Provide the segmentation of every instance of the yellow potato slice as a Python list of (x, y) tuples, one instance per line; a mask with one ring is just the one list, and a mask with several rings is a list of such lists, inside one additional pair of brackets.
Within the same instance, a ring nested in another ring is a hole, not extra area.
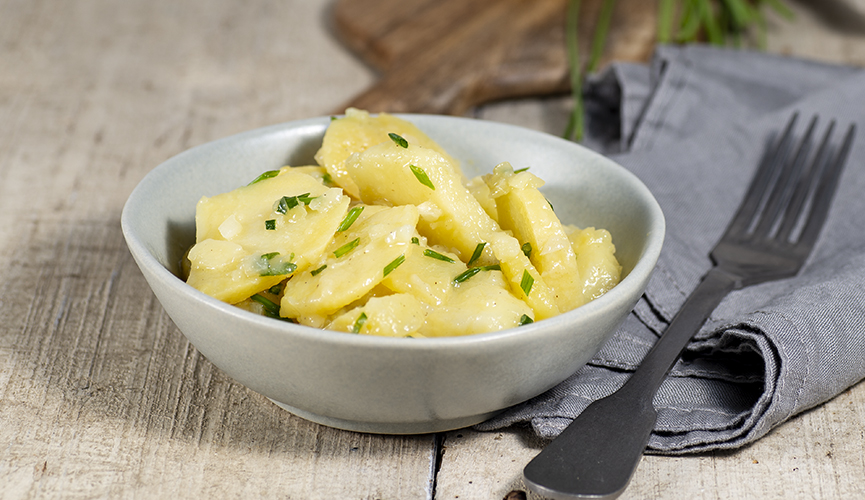
[[(346, 172), (355, 182), (361, 199), (364, 203), (396, 205), (417, 205), (421, 216), (417, 230), (429, 240), (430, 245), (437, 245), (453, 250), (465, 263), (469, 260), (478, 244), (486, 241), (486, 234), (500, 230), (498, 226), (461, 182), (461, 177), (454, 170), (451, 162), (436, 151), (410, 142), (407, 147), (402, 147), (390, 141), (372, 147), (351, 157), (346, 163)], [(487, 250), (479, 263), (490, 264), (491, 253)]]
[(413, 124), (397, 117), (384, 113), (373, 116), (367, 112), (353, 108), (348, 108), (344, 117), (333, 120), (326, 131), (321, 148), (314, 157), (319, 164), (326, 168), (333, 181), (352, 196), (358, 197), (358, 187), (345, 169), (345, 162), (353, 154), (361, 152), (374, 145), (392, 141), (387, 134), (394, 133), (415, 144), (431, 149), (448, 158), (450, 167), (454, 169), (458, 177), (462, 175), (456, 162), (450, 158), (443, 149)]
[(373, 209), (365, 207), (362, 214), (371, 213), (358, 219), (350, 228), (337, 234), (329, 244), (323, 260), (304, 272), (295, 275), (288, 283), (281, 301), (280, 316), (294, 318), (303, 324), (319, 327), (323, 325), (328, 316), (362, 297), (382, 281), (387, 273), (392, 272), (388, 267), (398, 265), (399, 259), (404, 258), (415, 232), (418, 216), (417, 208), (410, 206)]
[[(278, 283), (297, 270), (302, 270), (319, 259), (345, 215), (350, 200), (338, 188), (327, 188), (310, 175), (283, 169), (277, 176), (212, 197), (203, 197), (196, 206), (196, 244), (189, 252), (190, 270), (187, 283), (207, 294), (229, 303), (239, 302)], [(294, 198), (297, 204), (280, 214), (278, 204), (283, 197)], [(299, 195), (304, 195), (299, 203), (296, 198)]]
[(543, 194), (537, 189), (545, 183), (536, 176), (526, 171), (515, 173), (510, 164), (503, 163), (495, 167), (493, 174), (487, 177), (487, 183), (490, 188), (490, 196), (494, 198), (498, 213), (498, 221), (503, 229), (510, 230), (523, 246), (528, 244), (527, 250), (530, 259), (555, 297), (559, 310), (563, 312), (571, 310), (583, 304), (582, 286), (576, 256), (564, 227)]
[(426, 337), (457, 336), (496, 331), (519, 326), (524, 316), (531, 318), (534, 313), (527, 304), (510, 293), (507, 283), (501, 271), (482, 271), (469, 279), (459, 284), (447, 304), (429, 311), (424, 324), (419, 333)]
[(356, 308), (337, 317), (328, 325), (328, 329), (361, 334), (396, 337), (405, 337), (410, 336), (418, 331), (424, 323), (425, 314), (422, 306), (416, 298), (409, 294), (395, 294), (381, 297), (372, 297), (362, 306)]
[(405, 262), (385, 278), (382, 284), (395, 292), (410, 294), (428, 306), (438, 306), (447, 302), (454, 289), (452, 281), (454, 277), (466, 270), (465, 264), (458, 260), (458, 256), (442, 250), (435, 252), (447, 258), (451, 258), (454, 262), (449, 262), (429, 256), (429, 252), (434, 250), (420, 244), (413, 244), (407, 249)]
[(495, 257), (499, 260), (500, 266), (513, 294), (526, 302), (534, 312), (533, 320), (539, 320), (552, 317), (560, 313), (553, 293), (545, 283), (543, 278), (523, 252), (518, 241), (503, 231), (489, 235), (489, 242)]
[(582, 293), (587, 301), (593, 300), (610, 290), (620, 281), (622, 268), (615, 256), (615, 248), (608, 230), (590, 227), (581, 230), (576, 228), (569, 236), (576, 254), (580, 275), (582, 279)]

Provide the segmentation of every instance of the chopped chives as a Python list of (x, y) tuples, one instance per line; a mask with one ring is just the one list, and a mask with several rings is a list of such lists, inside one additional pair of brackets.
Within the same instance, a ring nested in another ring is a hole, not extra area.
[(272, 294), (274, 295), (278, 295), (281, 293), (282, 289), (282, 285), (281, 283), (271, 287), (268, 291)]
[(312, 271), (311, 270), (311, 275), (314, 276), (315, 276), (322, 272), (327, 266), (328, 265), (322, 265), (322, 266)]
[(255, 294), (250, 297), (250, 299), (262, 305), (265, 313), (268, 316), (276, 318), (279, 318), (279, 305), (275, 303), (269, 299), (259, 294)]
[(358, 317), (355, 322), (352, 329), (352, 333), (359, 333), (365, 323), (367, 319), (367, 315), (366, 314), (362, 312)]
[(457, 276), (453, 280), (454, 284), (458, 284), (464, 282), (472, 277), (476, 274), (481, 271), (481, 267), (473, 267), (475, 268), (470, 268), (465, 271)]
[(411, 243), (419, 246), (420, 242), (418, 237), (412, 237), (411, 239)]
[(494, 264), (494, 265), (474, 267), (468, 269), (453, 279), (454, 285), (462, 283), (466, 281), (480, 272), (485, 271), (500, 270), (500, 264)]
[(357, 247), (360, 242), (360, 238), (355, 238), (355, 239), (345, 244), (338, 248), (333, 252), (334, 256), (338, 258), (344, 255), (352, 250)]
[(402, 264), (405, 260), (405, 255), (403, 254), (398, 257), (386, 266), (384, 267), (383, 272), (383, 276), (386, 276)]
[(409, 168), (420, 183), (435, 191), (435, 187), (429, 178), (424, 170), (410, 163)]
[(532, 252), (532, 246), (530, 242), (525, 242), (521, 247), (522, 252), (523, 252), (526, 257), (530, 257)]
[(276, 228), (276, 220), (274, 219), (270, 219), (265, 221), (265, 229), (268, 230), (275, 230)]
[(356, 206), (349, 210), (349, 211), (343, 220), (337, 228), (337, 232), (342, 232), (348, 229), (357, 219), (365, 207), (361, 206)]
[(513, 171), (514, 175), (515, 174), (527, 171), (529, 170), (529, 167), (525, 167)]
[(388, 135), (391, 140), (397, 145), (400, 147), (404, 148), (408, 148), (408, 143), (406, 139), (395, 133), (389, 133)]
[(331, 175), (328, 173), (324, 173), (322, 177), (322, 182), (329, 185), (333, 185), (333, 181)]
[(293, 253), (289, 258), (289, 262), (273, 262), (273, 259), (279, 255), (279, 252), (271, 252), (273, 253), (262, 254), (259, 258), (257, 263), (260, 276), (279, 276), (291, 274), (297, 269), (297, 265), (291, 262), (293, 258)]
[(525, 314), (523, 314), (520, 319), (518, 326), (523, 326), (527, 324), (533, 323), (534, 321), (532, 318)]
[(534, 281), (534, 279), (528, 271), (524, 269), (520, 285), (520, 287), (526, 296), (528, 296), (532, 288)]
[(277, 176), (280, 172), (279, 170), (271, 170), (265, 172), (261, 174), (247, 185), (251, 185), (270, 178)]
[(310, 197), (310, 192), (295, 196), (284, 196), (277, 201), (274, 208), (276, 212), (283, 214), (302, 203), (308, 205), (315, 197)]
[(486, 242), (478, 243), (474, 250), (472, 255), (467, 264), (469, 266), (475, 262), (481, 256), (484, 249), (487, 243)]
[(446, 262), (451, 263), (455, 263), (454, 259), (437, 252), (431, 249), (426, 249), (423, 251), (423, 255), (429, 257)]

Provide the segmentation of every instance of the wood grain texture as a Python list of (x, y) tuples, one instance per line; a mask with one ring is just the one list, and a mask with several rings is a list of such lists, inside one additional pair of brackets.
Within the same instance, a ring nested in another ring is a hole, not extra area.
[[(844, 499), (865, 498), (865, 459), (862, 452), (865, 435), (865, 383), (860, 383), (819, 408), (799, 415), (752, 445), (739, 450), (680, 457), (644, 456), (628, 488), (619, 498), (623, 500), (654, 499), (740, 499), (744, 500), (783, 499)], [(527, 429), (512, 428), (498, 433), (481, 433), (469, 430), (449, 432), (444, 441), (443, 463), (437, 486), (438, 499), (503, 499), (510, 491), (523, 491), (532, 500), (542, 498), (528, 490), (522, 480), (522, 469), (541, 449), (545, 444)]]
[[(142, 176), (166, 158), (196, 144), (258, 126), (320, 114), (360, 89), (368, 72), (348, 56), (322, 29), (303, 29), (322, 20), (326, 2), (294, 2), (291, 6), (269, 2), (75, 1), (4, 1), (0, 2), (0, 68), (0, 94), (0, 489), (0, 498), (381, 498), (429, 499), (435, 451), (433, 436), (395, 437), (364, 435), (330, 429), (296, 418), (222, 374), (190, 345), (158, 305), (124, 245), (119, 224), (121, 205)], [(329, 65), (307, 56), (309, 50), (331, 61)]]
[[(566, 0), (412, 0), (397, 2), (390, 0), (341, 0), (336, 3), (333, 12), (335, 29), (349, 48), (382, 73), (381, 80), (336, 111), (352, 106), (373, 111), (436, 113), (461, 115), (474, 106), (500, 99), (565, 93), (570, 88), (565, 43)], [(602, 63), (612, 60), (644, 61), (651, 55), (655, 31), (655, 3), (636, 0), (621, 0), (616, 7)], [(598, 0), (584, 1), (580, 12), (579, 45), (585, 62), (591, 48), (591, 38), (602, 2)]]

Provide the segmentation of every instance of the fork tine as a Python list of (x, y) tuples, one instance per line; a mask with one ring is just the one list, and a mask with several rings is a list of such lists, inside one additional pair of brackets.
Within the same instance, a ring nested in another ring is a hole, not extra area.
[(788, 203), (792, 195), (797, 179), (799, 179), (809, 153), (813, 135), (817, 121), (816, 114), (809, 123), (805, 133), (795, 149), (795, 153), (791, 162), (785, 162), (774, 181), (775, 182), (770, 193), (764, 193), (765, 199), (769, 200), (765, 207), (759, 215), (760, 219), (754, 231), (755, 237), (771, 237), (771, 231), (775, 225), (779, 215)]
[(810, 248), (815, 242), (831, 206), (831, 202), (856, 133), (856, 124), (850, 124), (842, 144), (832, 162), (827, 165), (826, 172), (822, 177), (815, 193), (813, 204), (808, 219), (803, 228), (797, 244), (801, 247)]
[(823, 174), (831, 156), (829, 152), (829, 144), (835, 125), (835, 120), (831, 120), (828, 126), (808, 168), (804, 169), (797, 181), (795, 191), (792, 195), (783, 215), (781, 224), (776, 235), (776, 239), (782, 242), (791, 240), (791, 235), (801, 219), (802, 214), (810, 195), (815, 192), (817, 183)]
[(761, 206), (762, 196), (769, 187), (777, 172), (786, 161), (790, 149), (789, 145), (793, 138), (792, 131), (798, 118), (798, 112), (794, 112), (781, 135), (777, 140), (775, 144), (764, 157), (746, 193), (740, 206), (726, 231), (726, 235), (739, 234), (745, 234), (750, 227)]

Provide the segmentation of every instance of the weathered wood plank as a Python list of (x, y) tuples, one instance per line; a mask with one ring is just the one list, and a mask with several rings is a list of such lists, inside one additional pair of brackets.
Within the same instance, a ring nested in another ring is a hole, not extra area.
[[(794, 418), (752, 445), (739, 450), (680, 457), (644, 456), (628, 488), (620, 499), (722, 499), (865, 498), (865, 459), (862, 452), (865, 439), (865, 383), (860, 383), (824, 405)], [(542, 498), (528, 491), (522, 480), (522, 469), (546, 444), (527, 429), (513, 428), (502, 432), (484, 433), (468, 430), (450, 432), (445, 436), (443, 461), (437, 484), (437, 499), (502, 499), (511, 491), (527, 492), (530, 499)]]
[(0, 349), (4, 354), (0, 414), (4, 423), (0, 432), (0, 483), (9, 485), (1, 496), (13, 498), (52, 496), (79, 497), (136, 495), (186, 498), (277, 495), (298, 498), (427, 498), (434, 453), (432, 436), (392, 437), (365, 435), (325, 428), (296, 418), (228, 378), (214, 367), (183, 338), (153, 298), (125, 247), (115, 217), (105, 220), (45, 224), (21, 245), (4, 276), (1, 296), (25, 296), (26, 308), (20, 316), (5, 306), (0, 317), (4, 326)]
[(0, 131), (0, 486), (0, 498), (41, 498), (144, 497), (429, 498), (435, 457), (433, 436), (395, 437), (364, 435), (330, 429), (296, 418), (228, 378), (197, 352), (178, 331), (152, 295), (123, 243), (118, 220), (124, 200), (143, 175), (161, 161), (191, 146), (243, 130), (324, 113), (368, 85), (371, 75), (332, 39), (322, 25), (327, 2), (202, 2), (85, 0), (70, 2), (0, 0)]

